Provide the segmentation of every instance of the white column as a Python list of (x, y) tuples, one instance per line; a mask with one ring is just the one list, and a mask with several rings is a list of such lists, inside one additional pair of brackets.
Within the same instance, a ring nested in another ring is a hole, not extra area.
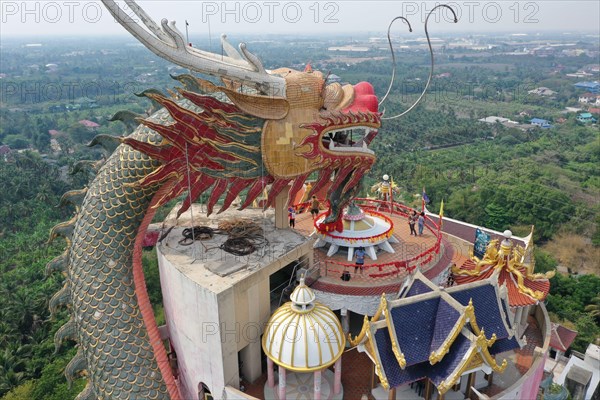
[(278, 388), (279, 396), (279, 400), (286, 400), (286, 369), (281, 366), (279, 366), (279, 379)]
[(321, 400), (321, 380), (322, 372), (323, 371), (319, 370), (314, 372), (314, 397), (313, 395), (314, 400)]
[(349, 311), (345, 308), (340, 309), (342, 329), (345, 336), (349, 333)]
[(341, 385), (342, 363), (342, 357), (341, 357), (335, 362), (334, 367), (335, 374), (334, 377), (334, 394), (338, 395), (341, 391)]
[(269, 358), (267, 356), (267, 369), (268, 381), (268, 385), (271, 389), (272, 388), (274, 387), (274, 376), (273, 365), (274, 365), (273, 361)]
[(521, 324), (522, 311), (523, 311), (522, 307), (518, 307), (516, 310), (515, 316), (513, 321), (513, 325), (516, 329), (516, 333), (519, 338), (523, 335), (523, 330)]

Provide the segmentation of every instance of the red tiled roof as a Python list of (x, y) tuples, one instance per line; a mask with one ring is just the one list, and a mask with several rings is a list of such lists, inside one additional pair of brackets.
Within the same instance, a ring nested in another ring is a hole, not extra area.
[(576, 337), (578, 332), (569, 329), (559, 324), (555, 323), (551, 323), (551, 334), (550, 347), (565, 352), (570, 346)]
[[(503, 268), (498, 277), (498, 281), (499, 285), (506, 285), (508, 292), (509, 303), (511, 307), (519, 307), (536, 304), (538, 300), (521, 291), (517, 283), (517, 277), (507, 270)], [(524, 286), (533, 291), (539, 291), (543, 293), (543, 297), (541, 301), (545, 300), (549, 292), (550, 284), (548, 279), (533, 280), (527, 278), (525, 268), (518, 268), (524, 278)], [(489, 278), (494, 273), (494, 266), (483, 267), (479, 275), (475, 276), (461, 275), (454, 275), (454, 279), (457, 284), (464, 284)], [(462, 270), (473, 270), (476, 264), (471, 260), (467, 260), (460, 268)]]
[(78, 122), (86, 127), (93, 128), (99, 127), (100, 125), (92, 121), (88, 120), (82, 120)]

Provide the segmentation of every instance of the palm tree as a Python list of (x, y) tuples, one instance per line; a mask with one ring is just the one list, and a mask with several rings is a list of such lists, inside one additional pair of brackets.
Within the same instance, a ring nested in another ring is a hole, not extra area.
[(595, 318), (599, 318), (600, 316), (600, 293), (599, 295), (593, 298), (592, 299), (592, 304), (590, 304), (585, 307), (585, 311), (590, 313), (591, 316)]
[(0, 367), (0, 395), (2, 395), (15, 387), (19, 386), (26, 378), (24, 372), (15, 372), (11, 369), (4, 372)]

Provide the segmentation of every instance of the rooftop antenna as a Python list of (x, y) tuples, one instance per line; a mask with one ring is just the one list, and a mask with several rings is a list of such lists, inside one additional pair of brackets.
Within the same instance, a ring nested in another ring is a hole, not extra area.
[(192, 45), (191, 44), (189, 40), (189, 36), (188, 29), (189, 24), (187, 20), (185, 20), (186, 36), (186, 41), (188, 45)]

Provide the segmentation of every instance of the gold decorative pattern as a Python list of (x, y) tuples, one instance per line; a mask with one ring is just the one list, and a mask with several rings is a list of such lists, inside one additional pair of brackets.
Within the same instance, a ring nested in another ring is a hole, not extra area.
[(387, 304), (387, 301), (385, 299), (385, 293), (382, 293), (380, 303), (377, 310), (370, 320), (366, 314), (363, 320), (363, 324), (361, 330), (357, 336), (352, 340), (350, 332), (348, 335), (348, 340), (352, 347), (356, 346), (362, 342), (365, 338), (370, 329), (370, 324), (378, 321), (383, 313), (384, 308), (384, 304)]
[(456, 275), (469, 276), (479, 276), (490, 268), (497, 270), (504, 269), (515, 277), (516, 285), (519, 291), (537, 301), (545, 299), (545, 293), (528, 288), (525, 284), (525, 279), (533, 281), (550, 279), (555, 275), (555, 271), (550, 271), (546, 273), (533, 273), (533, 264), (524, 265), (524, 262), (526, 253), (531, 251), (533, 246), (529, 240), (525, 248), (518, 246), (513, 247), (502, 244), (498, 247), (499, 240), (491, 240), (482, 259), (480, 259), (471, 253), (471, 259), (475, 264), (475, 268), (471, 269), (462, 269), (454, 264), (452, 268), (452, 273)]
[[(445, 355), (449, 352), (450, 348), (460, 333), (468, 318), (472, 321), (471, 317), (474, 317), (474, 311), (471, 302), (457, 321), (448, 337), (447, 337), (439, 348), (431, 353), (429, 357), (429, 361), (431, 365), (433, 365), (442, 360)], [(469, 306), (470, 308), (470, 314), (469, 311)]]
[(406, 366), (406, 361), (403, 353), (401, 352), (392, 319), (389, 313), (389, 308), (386, 297), (382, 297), (381, 301), (381, 305), (383, 310), (383, 314), (385, 318), (386, 324), (391, 341), (392, 345), (392, 350), (395, 356), (398, 363), (403, 370)]

